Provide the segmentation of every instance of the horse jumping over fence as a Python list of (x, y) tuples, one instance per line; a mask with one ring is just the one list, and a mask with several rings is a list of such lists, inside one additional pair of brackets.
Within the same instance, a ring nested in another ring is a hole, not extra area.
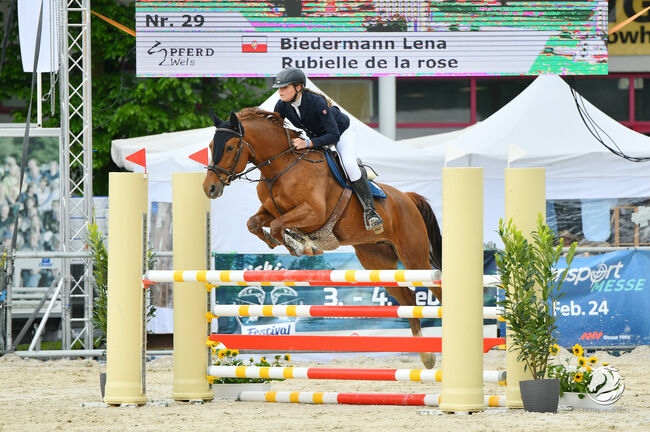
[[(399, 261), (408, 269), (421, 269), (442, 268), (442, 240), (437, 220), (432, 209), (424, 197), (414, 192), (404, 193), (388, 185), (380, 184), (387, 197), (376, 201), (376, 208), (384, 222), (384, 232), (376, 233), (365, 229), (361, 204), (337, 182), (330, 170), (321, 150), (296, 150), (291, 145), (291, 139), (296, 137), (297, 133), (283, 127), (283, 120), (278, 114), (255, 108), (246, 108), (236, 114), (232, 112), (229, 120), (223, 121), (213, 114), (213, 121), (217, 129), (210, 145), (212, 157), (202, 188), (210, 200), (220, 197), (225, 186), (255, 169), (260, 169), (261, 179), (257, 187), (257, 193), (262, 206), (247, 222), (248, 230), (272, 248), (282, 244), (294, 255), (317, 255), (323, 251), (336, 249), (340, 245), (352, 245), (361, 264), (367, 269), (396, 269)], [(386, 287), (387, 292), (402, 305), (415, 305), (415, 292), (405, 287)], [(418, 318), (408, 318), (413, 336), (421, 336), (421, 326)], [(421, 353), (422, 360), (427, 369), (434, 366), (436, 357), (431, 353)], [(441, 301), (441, 288), (431, 287), (433, 294)], [(254, 165), (246, 170), (248, 163)]]

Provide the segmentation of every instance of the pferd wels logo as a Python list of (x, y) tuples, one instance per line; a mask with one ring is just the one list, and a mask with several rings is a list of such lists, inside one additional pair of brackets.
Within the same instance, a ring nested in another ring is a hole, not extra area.
[(147, 54), (154, 56), (159, 56), (161, 59), (158, 65), (161, 66), (187, 66), (191, 67), (196, 65), (196, 58), (203, 57), (210, 57), (214, 55), (214, 49), (210, 48), (196, 47), (177, 47), (165, 48), (160, 41), (157, 41), (148, 49)]

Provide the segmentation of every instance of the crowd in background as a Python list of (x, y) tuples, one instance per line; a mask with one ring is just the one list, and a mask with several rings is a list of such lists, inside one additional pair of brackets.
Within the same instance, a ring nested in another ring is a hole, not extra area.
[(15, 224), (16, 218), (19, 218), (17, 237), (16, 250), (23, 251), (49, 251), (58, 250), (60, 245), (60, 175), (58, 163), (54, 161), (44, 164), (40, 164), (34, 159), (28, 159), (24, 177), (22, 191), (19, 191), (20, 175), (20, 167), (14, 157), (8, 155), (0, 166), (0, 236), (2, 240), (0, 250), (9, 249)]

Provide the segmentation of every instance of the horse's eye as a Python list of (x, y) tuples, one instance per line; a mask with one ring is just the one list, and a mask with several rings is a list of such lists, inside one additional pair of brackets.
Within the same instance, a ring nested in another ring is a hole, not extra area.
[(226, 151), (230, 151), (234, 149), (234, 146), (230, 145), (229, 144), (226, 148)]

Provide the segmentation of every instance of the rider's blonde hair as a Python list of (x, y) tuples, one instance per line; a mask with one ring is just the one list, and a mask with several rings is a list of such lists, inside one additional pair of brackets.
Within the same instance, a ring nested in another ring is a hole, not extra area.
[(310, 89), (304, 86), (303, 87), (302, 91), (304, 91), (320, 96), (324, 98), (329, 108), (333, 106), (333, 103), (331, 99), (327, 96), (321, 93)]

